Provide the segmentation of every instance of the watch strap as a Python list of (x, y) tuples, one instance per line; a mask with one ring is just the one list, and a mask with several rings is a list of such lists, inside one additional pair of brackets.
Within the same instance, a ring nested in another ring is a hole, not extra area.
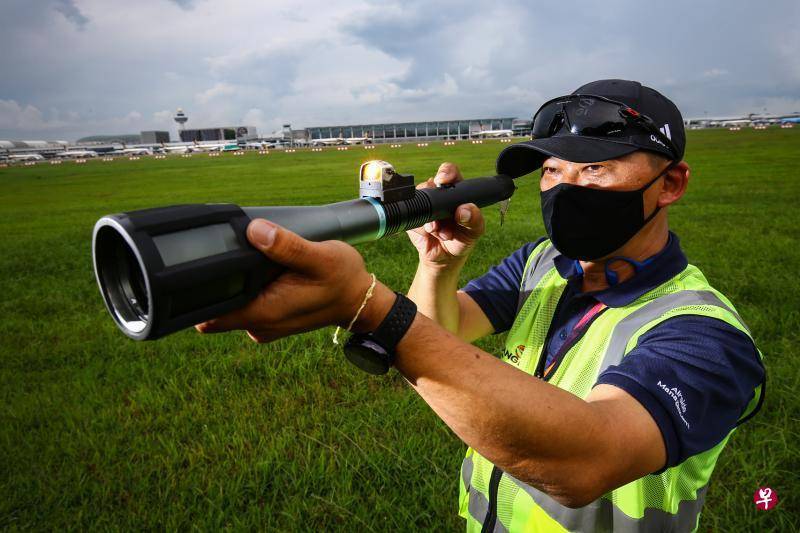
[(396, 346), (409, 329), (417, 313), (417, 307), (415, 303), (403, 294), (395, 292), (397, 296), (391, 308), (386, 316), (380, 324), (369, 336), (384, 347), (393, 357)]

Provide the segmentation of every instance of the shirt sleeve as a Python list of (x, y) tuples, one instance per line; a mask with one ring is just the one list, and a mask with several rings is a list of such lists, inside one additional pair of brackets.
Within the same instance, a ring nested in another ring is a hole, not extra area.
[(525, 265), (530, 255), (543, 239), (539, 241), (525, 244), (503, 260), (499, 265), (494, 266), (484, 275), (468, 282), (462, 290), (468, 294), (479, 306), (490, 321), (496, 334), (509, 330), (515, 318), (520, 286)]
[(755, 388), (765, 380), (765, 371), (753, 342), (746, 334), (721, 320), (702, 316), (683, 315), (666, 320), (641, 336), (637, 345), (618, 365), (611, 366), (599, 376), (597, 383), (614, 385), (628, 392), (646, 408), (660, 429), (667, 451), (667, 467), (675, 466), (688, 458), (711, 448), (720, 442), (737, 424), (753, 397)]

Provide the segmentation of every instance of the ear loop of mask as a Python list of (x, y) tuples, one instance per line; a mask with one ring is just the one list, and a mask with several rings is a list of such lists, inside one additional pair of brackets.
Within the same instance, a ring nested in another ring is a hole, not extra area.
[[(609, 268), (611, 263), (618, 261), (623, 261), (633, 266), (635, 275), (652, 262), (655, 257), (651, 257), (641, 262), (635, 260), (624, 256), (616, 256), (608, 259), (605, 263), (604, 271), (607, 282), (610, 286), (616, 286), (619, 282), (619, 277), (617, 273)], [(642, 194), (653, 184), (678, 163), (677, 161), (672, 161), (665, 169), (639, 190)], [(653, 219), (660, 210), (660, 206), (656, 206), (656, 208), (644, 221), (642, 228)], [(583, 272), (581, 267), (580, 271)]]
[[(670, 164), (649, 182), (637, 191), (643, 195), (645, 191), (663, 176), (667, 172), (677, 165), (678, 162), (673, 160)], [(653, 219), (657, 215), (661, 208), (661, 207), (657, 205), (653, 212), (647, 217), (645, 219), (642, 226), (643, 227)]]
[[(610, 264), (616, 261), (623, 261), (632, 265), (634, 269), (635, 275), (652, 262), (654, 258), (653, 257), (641, 262), (622, 256), (616, 256), (607, 260), (604, 268), (605, 276), (609, 286), (614, 286), (619, 283), (619, 279), (617, 273), (609, 268)], [(576, 276), (580, 277), (584, 275), (584, 271), (579, 260), (573, 260), (573, 266)]]
[(653, 261), (654, 257), (649, 258), (646, 260), (641, 262), (622, 256), (616, 256), (607, 260), (604, 269), (606, 279), (610, 287), (619, 284), (619, 279), (618, 275), (615, 271), (610, 269), (610, 264), (617, 261), (623, 261), (633, 266), (635, 274), (636, 275), (644, 268)]

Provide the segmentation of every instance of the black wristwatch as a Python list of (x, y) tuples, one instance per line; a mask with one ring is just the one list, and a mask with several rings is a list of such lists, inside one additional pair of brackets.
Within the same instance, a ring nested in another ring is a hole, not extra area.
[(343, 348), (345, 355), (350, 362), (365, 372), (378, 375), (387, 373), (394, 362), (396, 346), (410, 327), (416, 315), (417, 309), (416, 304), (404, 295), (396, 292), (397, 296), (388, 314), (376, 329), (370, 333), (353, 334), (345, 344)]

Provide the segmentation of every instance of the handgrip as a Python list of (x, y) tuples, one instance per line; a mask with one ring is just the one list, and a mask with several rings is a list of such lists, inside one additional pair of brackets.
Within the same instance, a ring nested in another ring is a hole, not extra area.
[(443, 187), (422, 189), (418, 191), (429, 197), (432, 211), (431, 215), (434, 220), (452, 216), (458, 206), (467, 203), (473, 203), (480, 207), (488, 206), (509, 198), (513, 195), (516, 187), (512, 178), (503, 175), (465, 180), (450, 187)]
[(407, 200), (385, 204), (387, 224), (386, 235), (418, 227), (429, 221), (451, 218), (460, 204), (473, 203), (480, 207), (491, 205), (511, 197), (516, 189), (512, 178), (502, 175), (489, 177), (477, 178), (462, 181), (452, 186), (432, 188), (416, 189), (414, 198)]

